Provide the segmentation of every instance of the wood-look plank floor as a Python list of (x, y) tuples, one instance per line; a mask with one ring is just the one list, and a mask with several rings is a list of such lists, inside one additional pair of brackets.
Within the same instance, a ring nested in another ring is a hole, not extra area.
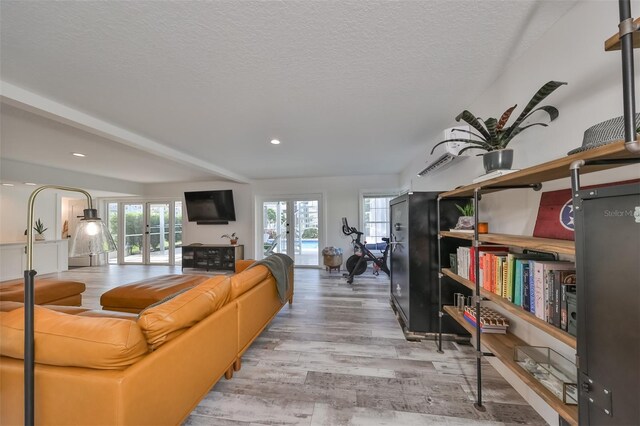
[[(475, 411), (475, 353), (470, 346), (449, 342), (444, 343), (444, 354), (439, 354), (434, 341), (412, 342), (406, 341), (389, 303), (389, 282), (386, 276), (375, 277), (368, 271), (356, 279), (354, 285), (347, 285), (339, 273), (312, 269), (296, 269), (294, 304), (283, 308), (243, 357), (242, 367), (231, 380), (221, 379), (186, 420), (185, 425), (413, 425), (440, 424), (454, 425), (487, 424), (546, 424), (543, 420), (487, 362), (483, 362), (483, 397), (487, 412)], [(59, 275), (83, 281), (87, 284), (83, 305), (99, 309), (99, 295), (112, 287), (152, 276), (180, 272), (179, 268), (129, 265), (75, 269)]]

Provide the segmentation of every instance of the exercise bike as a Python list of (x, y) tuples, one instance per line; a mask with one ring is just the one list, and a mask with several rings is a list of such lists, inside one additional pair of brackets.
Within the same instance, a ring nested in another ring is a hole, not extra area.
[[(352, 236), (354, 246), (356, 247), (357, 253), (349, 257), (346, 262), (346, 266), (348, 273), (343, 275), (347, 278), (347, 284), (352, 284), (355, 275), (360, 275), (366, 271), (368, 262), (372, 261), (375, 267), (384, 272), (389, 276), (390, 272), (387, 263), (388, 254), (392, 244), (389, 238), (382, 238), (383, 242), (386, 243), (382, 256), (378, 257), (373, 254), (361, 240), (363, 233), (358, 231), (355, 227), (349, 227), (347, 219), (342, 217), (342, 232), (348, 236)], [(374, 273), (378, 271), (374, 268)], [(355, 233), (355, 239), (353, 236)]]

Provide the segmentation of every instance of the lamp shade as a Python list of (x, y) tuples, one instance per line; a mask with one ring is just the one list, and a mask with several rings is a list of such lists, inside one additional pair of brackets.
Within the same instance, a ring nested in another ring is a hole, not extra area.
[(74, 257), (89, 255), (93, 255), (116, 251), (116, 245), (106, 225), (98, 218), (84, 218), (79, 223), (72, 239), (69, 251), (69, 256)]

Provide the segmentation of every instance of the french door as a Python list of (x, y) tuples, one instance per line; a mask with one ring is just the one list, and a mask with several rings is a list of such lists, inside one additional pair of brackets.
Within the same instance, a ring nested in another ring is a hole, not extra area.
[(293, 258), (296, 266), (304, 266), (315, 267), (319, 266), (320, 252), (321, 219), (320, 210), (321, 201), (319, 196), (303, 197), (271, 199), (262, 201), (262, 235), (261, 242), (262, 258), (272, 253), (281, 253), (286, 254)]
[(109, 257), (109, 263), (127, 264), (168, 265), (180, 264), (181, 260), (182, 232), (182, 201), (164, 201), (162, 202), (107, 202), (107, 208), (110, 230), (118, 245), (118, 251)]

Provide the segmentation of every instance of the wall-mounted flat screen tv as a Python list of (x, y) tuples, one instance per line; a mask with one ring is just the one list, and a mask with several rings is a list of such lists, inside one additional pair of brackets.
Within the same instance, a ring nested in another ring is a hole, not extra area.
[(205, 191), (185, 192), (185, 199), (188, 221), (200, 224), (225, 224), (236, 219), (233, 195), (232, 190), (214, 190), (210, 191)]

